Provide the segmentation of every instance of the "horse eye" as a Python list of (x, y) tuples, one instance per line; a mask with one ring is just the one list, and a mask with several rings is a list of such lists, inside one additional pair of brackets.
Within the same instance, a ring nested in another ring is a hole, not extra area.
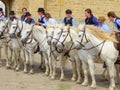
[(64, 38), (66, 35), (63, 35)]
[(15, 29), (17, 27), (14, 26), (13, 28)]
[(29, 31), (26, 32), (29, 33)]
[(5, 28), (5, 26), (2, 27)]
[(59, 31), (58, 36), (60, 33)]
[(81, 35), (78, 35), (78, 37), (81, 37)]

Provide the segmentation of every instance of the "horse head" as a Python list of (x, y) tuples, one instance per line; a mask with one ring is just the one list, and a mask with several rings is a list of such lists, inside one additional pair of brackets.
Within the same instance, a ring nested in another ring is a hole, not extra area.
[(76, 37), (77, 39), (78, 34), (77, 36), (77, 29), (69, 26), (65, 26), (63, 29), (63, 31), (56, 46), (57, 46), (58, 51), (61, 52), (65, 49), (68, 48), (66, 49), (71, 48), (73, 47), (73, 44)]
[(10, 39), (11, 38), (19, 37), (21, 32), (24, 28), (25, 27), (25, 23), (21, 22), (23, 21), (17, 20), (15, 20), (11, 22), (11, 26), (9, 32)]
[(53, 29), (55, 29), (53, 33), (52, 38), (51, 44), (54, 46), (56, 46), (62, 33), (63, 29), (64, 26), (61, 24), (59, 25), (55, 25), (57, 26)]
[(34, 25), (30, 25), (26, 24), (26, 29), (22, 30), (21, 35), (20, 41), (23, 43), (26, 43), (27, 41), (27, 40), (31, 39), (33, 29)]
[(0, 20), (0, 37), (4, 35), (4, 33), (8, 32), (9, 26), (9, 20), (4, 20), (6, 21)]

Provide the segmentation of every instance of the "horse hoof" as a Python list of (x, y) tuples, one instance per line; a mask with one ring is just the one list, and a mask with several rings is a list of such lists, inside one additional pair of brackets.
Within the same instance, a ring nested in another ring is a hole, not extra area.
[(11, 69), (11, 67), (10, 66), (6, 66), (6, 69)]
[(49, 76), (49, 73), (47, 72), (44, 73), (46, 74), (44, 75)]
[(26, 70), (24, 70), (24, 73), (28, 73), (28, 71)]
[(19, 68), (16, 68), (15, 71), (19, 71)]
[(84, 82), (80, 85), (87, 87), (88, 85), (88, 83)]
[(53, 76), (49, 79), (54, 80), (57, 78), (54, 76)]
[(34, 71), (32, 70), (30, 70), (30, 74), (34, 74)]
[(60, 78), (60, 81), (65, 81), (65, 79), (64, 78)]
[(119, 90), (115, 87), (109, 87), (108, 90)]
[(91, 89), (96, 89), (96, 85), (91, 85), (91, 87), (90, 85)]
[(76, 78), (72, 77), (74, 78), (71, 78), (72, 81), (76, 81)]
[(77, 79), (76, 84), (81, 84), (83, 82), (79, 80), (78, 81)]

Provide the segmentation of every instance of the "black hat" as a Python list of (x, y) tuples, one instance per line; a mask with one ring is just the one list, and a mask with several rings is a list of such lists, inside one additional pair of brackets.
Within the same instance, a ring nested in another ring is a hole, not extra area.
[(0, 7), (0, 11), (3, 11), (2, 7), (1, 9)]
[(67, 14), (72, 14), (72, 11), (69, 9), (68, 9), (64, 12)]
[(15, 15), (15, 12), (14, 11), (10, 11), (9, 15)]
[(26, 16), (31, 16), (30, 12), (26, 12)]
[(38, 8), (38, 11), (36, 12), (45, 12), (44, 8)]

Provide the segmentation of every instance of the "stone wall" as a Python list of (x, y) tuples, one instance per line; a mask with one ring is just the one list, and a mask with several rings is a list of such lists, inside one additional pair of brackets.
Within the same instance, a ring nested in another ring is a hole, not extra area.
[(69, 8), (72, 9), (73, 13), (73, 16), (77, 19), (83, 19), (84, 17), (84, 10), (87, 8), (91, 8), (95, 16), (98, 16), (96, 17), (103, 15), (101, 16), (106, 16), (107, 12), (112, 10), (115, 11), (120, 17), (120, 7), (119, 9), (120, 5), (120, 0), (46, 0), (47, 2), (47, 8), (46, 6), (47, 11), (51, 13), (53, 17), (55, 17), (60, 18), (64, 16), (65, 14), (64, 15), (65, 10)]
[[(73, 12), (73, 16), (77, 21), (78, 24), (81, 20), (83, 21), (85, 17), (84, 16), (84, 10), (87, 8), (91, 8), (93, 12), (93, 14), (97, 17), (101, 16), (105, 16), (107, 19), (107, 12), (112, 10), (115, 11), (118, 16), (120, 16), (120, 0), (1, 0), (6, 4), (7, 8), (6, 10), (8, 15), (10, 9), (11, 10), (15, 10), (16, 12), (17, 17), (20, 17), (22, 13), (21, 14), (21, 9), (24, 7), (28, 8), (28, 12), (29, 10), (32, 14), (32, 16), (36, 21), (38, 17), (37, 12), (36, 12), (39, 7), (41, 7), (45, 8), (46, 11), (50, 13), (53, 18), (57, 18), (59, 20), (63, 17), (65, 16), (65, 10), (69, 8), (70, 10), (71, 8)], [(108, 24), (112, 25), (112, 24), (108, 22)]]
[(95, 16), (102, 16), (100, 15), (106, 16), (107, 12), (112, 10), (116, 12), (119, 17), (120, 15), (120, 11), (119, 6), (120, 8), (119, 4), (120, 6), (120, 0), (11, 0), (12, 2), (11, 10), (15, 10), (17, 14), (17, 16), (20, 16), (21, 14), (21, 8), (25, 7), (29, 9), (28, 10), (32, 13), (33, 17), (37, 17), (38, 16), (36, 11), (37, 11), (38, 6), (39, 7), (43, 7), (45, 8), (47, 12), (51, 13), (52, 17), (57, 18), (63, 18), (61, 17), (65, 16), (65, 10), (69, 8), (72, 9), (73, 13), (73, 17), (77, 18), (75, 19), (80, 19), (80, 20), (84, 18), (84, 10), (87, 8), (91, 8)]

